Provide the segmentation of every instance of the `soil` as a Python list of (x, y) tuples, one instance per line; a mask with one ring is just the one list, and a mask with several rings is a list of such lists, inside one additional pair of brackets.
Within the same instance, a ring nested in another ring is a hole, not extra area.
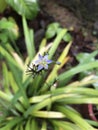
[(44, 11), (48, 13), (48, 15), (52, 16), (53, 17), (55, 21), (60, 23), (62, 27), (65, 27), (70, 29), (74, 28), (72, 29), (76, 29), (76, 30), (81, 28), (81, 22), (78, 18), (74, 16), (72, 12), (71, 12), (67, 9), (59, 5), (58, 4), (56, 0), (49, 0), (47, 3), (47, 0), (43, 0), (41, 3), (43, 8), (42, 8)]
[(44, 12), (53, 17), (55, 21), (59, 22), (61, 25), (61, 26), (69, 29), (73, 29), (73, 30), (77, 31), (84, 28), (84, 29), (86, 28), (85, 32), (86, 30), (88, 33), (92, 30), (93, 26), (93, 22), (91, 21), (86, 21), (76, 16), (72, 11), (73, 10), (69, 10), (71, 9), (65, 6), (63, 6), (63, 1), (57, 0), (59, 1), (55, 0), (48, 0), (50, 1), (46, 0), (42, 0), (44, 1), (40, 1), (40, 2), (42, 6), (42, 10), (44, 10)]

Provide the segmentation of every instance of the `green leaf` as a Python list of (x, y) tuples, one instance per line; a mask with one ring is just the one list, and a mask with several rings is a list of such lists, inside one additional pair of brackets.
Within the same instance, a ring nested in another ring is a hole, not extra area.
[(19, 130), (19, 125), (17, 125), (14, 130)]
[(9, 94), (10, 94), (10, 90), (9, 85), (10, 87), (9, 82), (9, 72), (7, 67), (5, 63), (4, 62), (2, 66), (3, 68), (3, 77), (4, 77), (3, 81), (4, 91)]
[(76, 57), (76, 59), (81, 63), (79, 64), (83, 64), (96, 61), (95, 58), (95, 57), (98, 53), (98, 51), (95, 51), (91, 53), (79, 53)]
[(8, 95), (2, 91), (0, 91), (0, 98), (5, 99), (3, 100), (10, 101), (12, 99), (12, 95), (10, 95), (12, 94)]
[(87, 122), (93, 126), (97, 128), (98, 128), (98, 122), (91, 120), (86, 119)]
[[(63, 40), (66, 42), (71, 42), (72, 41), (72, 37), (70, 33), (68, 32), (64, 35)], [(59, 34), (62, 29), (62, 28), (59, 27), (57, 30), (57, 34)]]
[[(23, 103), (25, 107), (29, 106), (28, 98), (27, 97), (25, 89), (22, 87), (24, 87), (22, 81), (22, 74), (21, 76), (22, 72), (17, 72), (19, 71), (18, 68), (17, 68), (14, 66), (10, 64), (9, 65), (9, 66), (12, 72), (16, 83), (18, 87), (20, 92), (21, 92), (21, 95), (24, 99), (24, 103)], [(13, 100), (13, 99), (12, 98), (12, 100)], [(14, 105), (14, 102), (13, 103)]]
[(72, 38), (71, 34), (67, 32), (64, 36), (63, 39), (65, 42), (69, 42), (73, 39)]
[(4, 0), (0, 0), (0, 13), (4, 13), (2, 12), (6, 9), (7, 5), (6, 1)]
[(10, 71), (9, 75), (9, 78), (10, 86), (14, 94), (15, 93), (16, 93), (18, 89), (18, 87), (16, 83), (12, 73)]
[(11, 128), (13, 128), (16, 124), (20, 123), (23, 119), (21, 117), (17, 117), (10, 120), (11, 121), (6, 122), (6, 125), (4, 127), (0, 128), (0, 130), (11, 130)]
[(64, 128), (61, 130), (83, 130), (81, 129), (76, 125), (70, 122), (64, 121), (59, 121), (55, 120), (57, 121), (54, 120), (50, 122), (54, 123), (52, 124), (58, 127), (59, 129)]
[(70, 97), (74, 98), (72, 96), (76, 95), (74, 94), (66, 94), (68, 95), (64, 94), (58, 94), (60, 95), (55, 95), (51, 96), (50, 94), (51, 98), (50, 97), (45, 99), (45, 100), (42, 101), (44, 102), (40, 102), (34, 105), (30, 106), (24, 114), (25, 118), (26, 117), (30, 114), (32, 114), (32, 112), (34, 112), (43, 108), (49, 105), (52, 105), (50, 104), (59, 100), (61, 100), (65, 98), (70, 96)]
[(74, 95), (71, 97), (67, 98), (60, 101), (61, 103), (61, 101), (66, 104), (90, 104), (88, 103), (93, 104), (98, 104), (98, 97), (93, 98), (95, 97), (92, 98), (83, 96), (82, 96)]
[[(24, 88), (23, 89), (22, 77), (23, 71), (21, 70), (19, 65), (11, 55), (11, 54), (8, 53), (4, 48), (0, 46), (0, 51), (1, 53), (7, 61), (9, 66), (11, 70), (16, 83), (19, 88), (19, 90), (20, 90), (22, 95), (24, 98), (24, 105), (27, 106), (29, 105), (28, 99)], [(13, 103), (14, 105), (14, 102)]]
[(93, 86), (96, 87), (94, 88), (98, 90), (98, 81), (97, 79), (98, 79), (98, 74), (97, 76), (95, 75), (94, 79), (97, 80), (97, 81), (97, 82), (93, 83)]
[(45, 34), (47, 39), (53, 38), (56, 34), (59, 26), (60, 26), (59, 23), (52, 23), (48, 25), (46, 32), (46, 34)]
[(47, 79), (46, 80), (47, 84), (45, 82), (44, 84), (40, 91), (42, 92), (47, 90), (45, 89), (49, 89), (47, 88), (51, 86), (46, 85), (49, 84), (49, 82), (55, 80), (55, 78), (56, 78), (58, 74), (57, 74), (59, 69), (63, 66), (61, 65), (64, 65), (64, 61), (67, 61), (65, 60), (66, 58), (71, 45), (71, 43), (69, 43), (64, 49), (59, 57), (57, 61), (59, 61), (61, 63), (58, 67), (57, 64), (55, 65), (54, 66), (50, 74), (49, 74)]
[[(12, 102), (14, 105), (21, 96), (21, 93), (20, 88), (14, 95), (13, 100), (12, 98)], [(24, 83), (23, 82), (23, 86), (22, 84), (24, 91), (26, 89), (29, 84), (31, 79), (28, 77)]]
[(26, 123), (25, 130), (31, 130), (32, 129), (31, 126), (31, 119), (29, 118), (27, 122), (26, 120)]
[(3, 18), (0, 20), (0, 30), (2, 33), (1, 32), (0, 36), (1, 34), (0, 39), (2, 39), (2, 41), (6, 41), (7, 40), (3, 40), (1, 36), (4, 35), (6, 36), (3, 36), (4, 38), (9, 39), (12, 41), (16, 40), (18, 38), (19, 34), (19, 30), (17, 25), (14, 19), (10, 17), (9, 19)]
[(32, 119), (31, 122), (31, 126), (32, 130), (39, 130), (38, 123), (39, 122), (35, 119)]
[(54, 54), (56, 51), (56, 50), (58, 47), (64, 35), (66, 34), (67, 30), (68, 29), (62, 29), (55, 39), (52, 46), (49, 51), (49, 58), (51, 59)]
[(71, 69), (59, 75), (58, 77), (60, 84), (60, 85), (64, 85), (67, 81), (69, 81), (70, 78), (74, 76), (74, 75), (84, 71), (89, 70), (96, 68), (98, 68), (98, 61), (93, 61), (95, 62), (91, 62), (86, 64), (79, 65), (75, 67), (74, 67)]
[(27, 22), (25, 17), (22, 17), (23, 26), (25, 38), (26, 46), (29, 58), (31, 59), (29, 60), (32, 60), (35, 54), (35, 50), (34, 41), (34, 34), (32, 29), (31, 31), (28, 27)]
[(41, 130), (47, 130), (47, 121), (43, 120), (42, 125), (42, 126)]
[(60, 111), (68, 117), (68, 119), (69, 119), (73, 122), (78, 126), (82, 129), (80, 130), (96, 130), (91, 126), (83, 119), (81, 119), (83, 118), (77, 115), (75, 114), (77, 113), (73, 113), (75, 112), (71, 109), (70, 108), (70, 107), (65, 106), (67, 107), (58, 106), (56, 107), (58, 111)]
[(0, 35), (0, 39), (2, 43), (6, 43), (8, 39), (7, 32), (3, 31)]
[(19, 130), (24, 130), (24, 128), (22, 124), (21, 123), (20, 128)]
[(66, 116), (60, 112), (52, 111), (35, 111), (37, 112), (32, 112), (32, 116), (43, 118), (50, 118), (50, 119), (54, 118), (58, 119), (63, 118)]
[(7, 3), (20, 15), (24, 16), (28, 19), (32, 19), (32, 18), (36, 17), (37, 14), (39, 10), (39, 6), (38, 5), (37, 0), (6, 0)]

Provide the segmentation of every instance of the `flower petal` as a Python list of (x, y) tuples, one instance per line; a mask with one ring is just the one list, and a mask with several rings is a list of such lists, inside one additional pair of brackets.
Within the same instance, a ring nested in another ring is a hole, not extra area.
[(50, 64), (54, 61), (50, 60), (45, 61), (48, 63), (46, 64)]
[(39, 60), (43, 60), (44, 57), (43, 56), (39, 54)]
[(48, 60), (48, 54), (46, 54), (43, 59), (46, 60)]
[(34, 64), (37, 65), (41, 64), (40, 63), (40, 60), (36, 60)]
[(37, 71), (39, 71), (43, 69), (45, 67), (41, 65), (39, 65)]

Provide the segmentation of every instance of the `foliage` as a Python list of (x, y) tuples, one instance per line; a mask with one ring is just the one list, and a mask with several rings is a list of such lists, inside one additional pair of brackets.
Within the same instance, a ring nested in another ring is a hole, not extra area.
[[(29, 33), (27, 30), (29, 30), (25, 28), (25, 24), (26, 24), (24, 19), (26, 18), (29, 19), (35, 18), (37, 15), (39, 10), (39, 6), (37, 0), (17, 0), (19, 1), (15, 0), (5, 0), (3, 1), (1, 0), (0, 3), (1, 1), (0, 6), (1, 6), (0, 8), (2, 12), (5, 8), (5, 3), (7, 7), (8, 5), (12, 7), (18, 14), (22, 16), (24, 23), (23, 21), (24, 26), (23, 26), (25, 31), (23, 32), (26, 32), (25, 39), (26, 39), (26, 43), (28, 44), (27, 48), (31, 50), (32, 50), (32, 51), (28, 51), (28, 52), (30, 56), (31, 59), (34, 54), (35, 54), (35, 50), (33, 46), (33, 50), (32, 49), (32, 45), (34, 44), (30, 44), (33, 42), (33, 32), (31, 29)], [(3, 16), (2, 19), (0, 21), (0, 41), (3, 46), (6, 46), (5, 43), (10, 42), (11, 42), (11, 43), (18, 53), (19, 53), (19, 50), (17, 46), (16, 45), (15, 41), (18, 37), (19, 36), (19, 32), (18, 23), (16, 23), (14, 18), (12, 17), (4, 18)], [(30, 38), (28, 37), (31, 36)], [(1, 59), (1, 55), (0, 57)]]
[[(80, 64), (75, 67), (72, 67), (71, 69), (59, 74), (59, 70), (61, 70), (63, 65), (67, 62), (69, 58), (68, 53), (72, 42), (69, 42), (68, 44), (61, 53), (56, 59), (53, 63), (49, 64), (48, 59), (53, 61), (53, 58), (61, 41), (66, 34), (68, 30), (66, 29), (61, 29), (54, 39), (52, 43), (46, 44), (46, 39), (44, 38), (40, 44), (38, 52), (36, 52), (34, 43), (33, 39), (30, 34), (33, 34), (33, 30), (28, 29), (27, 23), (25, 17), (23, 17), (23, 25), (26, 45), (28, 54), (26, 59), (24, 60), (19, 56), (9, 43), (6, 43), (6, 48), (0, 45), (0, 53), (6, 61), (4, 61), (2, 65), (3, 71), (4, 83), (2, 88), (0, 91), (0, 130), (24, 130), (22, 129), (29, 130), (33, 129), (36, 130), (61, 130), (59, 129), (66, 130), (64, 129), (71, 130), (96, 130), (85, 120), (84, 120), (80, 114), (69, 105), (73, 104), (77, 104), (88, 103), (98, 104), (98, 91), (91, 88), (87, 88), (88, 85), (91, 85), (96, 82), (93, 75), (88, 76), (84, 77), (79, 81), (73, 81), (72, 78), (83, 71), (92, 70), (90, 69), (98, 68), (98, 61), (95, 60), (94, 62), (90, 61), (86, 63)], [(38, 61), (36, 66), (35, 62), (39, 60), (38, 57), (39, 53), (42, 56), (44, 61), (45, 55), (48, 54), (48, 58), (46, 58), (44, 62), (48, 64), (48, 68), (43, 68), (39, 70), (37, 66), (41, 64)], [(25, 72), (29, 70), (30, 71), (29, 75)], [(59, 62), (62, 64), (57, 65)]]
[[(94, 52), (88, 57), (85, 60), (75, 67), (62, 73), (59, 72), (69, 59), (68, 53), (72, 43), (71, 41), (72, 39), (68, 29), (60, 27), (59, 23), (51, 23), (47, 28), (45, 36), (42, 41), (37, 52), (34, 42), (34, 34), (33, 30), (28, 28), (26, 19), (30, 19), (35, 18), (39, 10), (39, 8), (37, 0), (6, 0), (6, 3), (12, 7), (18, 14), (22, 16), (22, 19), (24, 35), (27, 51), (27, 55), (26, 59), (22, 58), (20, 54), (12, 46), (9, 42), (15, 43), (15, 40), (18, 38), (19, 34), (18, 26), (13, 18), (4, 18), (0, 20), (0, 38), (1, 42), (0, 47), (0, 53), (5, 61), (2, 62), (3, 78), (3, 82), (2, 87), (0, 91), (0, 130), (32, 130), (30, 129), (37, 130), (66, 130), (64, 129), (71, 130), (96, 130), (90, 124), (90, 123), (83, 119), (81, 115), (75, 110), (71, 106), (71, 104), (76, 104), (89, 103), (98, 104), (98, 90), (91, 89), (86, 87), (89, 85), (93, 85), (98, 78), (95, 79), (95, 75), (90, 74), (90, 76), (84, 75), (77, 81), (72, 80), (76, 74), (80, 74), (83, 71), (87, 72), (98, 68), (98, 62), (95, 58), (93, 61), (88, 59), (92, 59), (98, 53)], [(59, 57), (54, 56), (62, 40), (66, 41), (64, 42), (69, 42), (68, 45), (64, 48)], [(54, 38), (53, 43), (47, 43), (49, 38)], [(2, 12), (6, 7), (2, 6), (4, 8), (0, 8)], [(55, 57), (56, 61), (52, 60)]]
[[(8, 19), (4, 17), (0, 20), (0, 44), (4, 47), (6, 48), (6, 43), (7, 43), (11, 42), (9, 43), (14, 47), (17, 52), (19, 52), (18, 50), (18, 46), (17, 48), (15, 41), (18, 39), (19, 35), (19, 29), (17, 24), (14, 19), (15, 18), (9, 17)], [(0, 59), (2, 59), (2, 57), (0, 54)]]
[(32, 19), (36, 17), (39, 10), (39, 9), (38, 1), (36, 0), (28, 0), (30, 1), (26, 0), (0, 0), (0, 13), (3, 13), (4, 11), (8, 6), (8, 5), (12, 7), (19, 15), (24, 16), (28, 19)]
[(19, 15), (24, 16), (28, 19), (30, 19), (35, 18), (39, 10), (39, 8), (37, 0), (6, 0), (6, 1)]
[[(46, 33), (46, 38), (48, 39), (52, 38), (59, 33), (60, 33), (60, 32), (62, 29), (62, 27), (60, 27), (60, 24), (55, 22), (56, 23), (52, 23), (48, 25)], [(62, 39), (66, 42), (70, 42), (72, 39), (72, 38), (71, 34), (67, 31), (67, 32)]]
[[(93, 62), (98, 61), (95, 57), (98, 55), (98, 51), (97, 50), (91, 53), (79, 53), (76, 57), (77, 61), (78, 59), (79, 64), (81, 64)], [(89, 71), (82, 72), (80, 75), (80, 79), (81, 78), (84, 76), (92, 74), (95, 74), (94, 78), (95, 77), (96, 80), (98, 77), (98, 68), (94, 69), (92, 69)], [(98, 83), (97, 82), (93, 84), (93, 88), (94, 86), (97, 90), (98, 88)]]
[[(98, 59), (97, 61), (95, 57), (98, 55), (98, 51), (97, 50), (91, 53), (92, 54), (86, 53), (81, 53), (76, 56), (76, 57), (80, 64), (88, 63), (98, 61)], [(94, 79), (98, 79), (98, 68), (94, 69), (92, 69), (89, 71), (82, 72), (80, 75), (80, 78), (85, 76), (88, 75), (94, 74)], [(92, 84), (93, 86), (91, 87), (94, 87), (97, 91), (98, 89), (98, 80), (97, 82)], [(96, 104), (96, 109), (98, 112), (98, 104)], [(96, 115), (96, 114), (95, 113), (95, 115)]]
[(5, 0), (0, 0), (0, 13), (3, 13), (7, 6), (7, 4)]
[(18, 26), (13, 18), (10, 17), (7, 19), (3, 17), (0, 21), (0, 40), (4, 43), (5, 43), (10, 40), (11, 41), (13, 41), (17, 39), (19, 35), (19, 31), (17, 30), (19, 30)]

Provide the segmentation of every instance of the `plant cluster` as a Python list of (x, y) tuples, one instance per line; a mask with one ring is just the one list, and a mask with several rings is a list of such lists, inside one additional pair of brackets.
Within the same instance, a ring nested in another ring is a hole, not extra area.
[[(78, 78), (83, 72), (89, 72), (94, 69), (98, 69), (98, 61), (96, 60), (92, 61), (88, 60), (97, 55), (96, 51), (91, 54), (86, 58), (85, 62), (82, 62), (76, 66), (71, 68), (70, 70), (64, 70), (61, 74), (59, 72), (69, 59), (68, 53), (70, 49), (72, 42), (72, 38), (68, 32), (68, 29), (62, 28), (56, 23), (50, 24), (47, 28), (45, 36), (39, 46), (39, 50), (36, 52), (34, 41), (34, 34), (32, 29), (29, 29), (26, 18), (30, 19), (34, 18), (37, 13), (38, 8), (38, 4), (36, 0), (23, 0), (19, 1), (13, 0), (6, 0), (6, 3), (11, 6), (20, 14), (22, 18), (22, 22), (24, 33), (24, 37), (27, 50), (27, 57), (24, 59), (20, 51), (15, 48), (13, 48), (7, 34), (7, 40), (4, 42), (2, 38), (0, 45), (0, 54), (2, 57), (2, 64), (3, 82), (2, 86), (0, 90), (0, 130), (62, 130), (98, 130), (93, 126), (98, 126), (97, 123), (83, 118), (80, 113), (75, 110), (71, 105), (74, 104), (88, 104), (86, 103), (98, 104), (98, 90), (88, 87), (97, 83), (98, 78), (95, 78), (95, 74), (90, 73), (90, 76), (86, 73)], [(57, 50), (62, 40), (69, 42), (62, 51), (59, 57), (53, 58), (57, 52)], [(54, 38), (51, 43), (48, 43), (48, 38), (52, 38), (53, 36)], [(0, 29), (9, 30), (9, 25), (6, 29), (4, 26)], [(74, 76), (77, 76), (77, 80), (75, 82), (73, 79)], [(8, 21), (7, 21), (5, 21), (9, 24), (14, 25)], [(12, 25), (10, 29), (13, 30), (13, 26)], [(3, 21), (1, 19), (0, 23)]]

